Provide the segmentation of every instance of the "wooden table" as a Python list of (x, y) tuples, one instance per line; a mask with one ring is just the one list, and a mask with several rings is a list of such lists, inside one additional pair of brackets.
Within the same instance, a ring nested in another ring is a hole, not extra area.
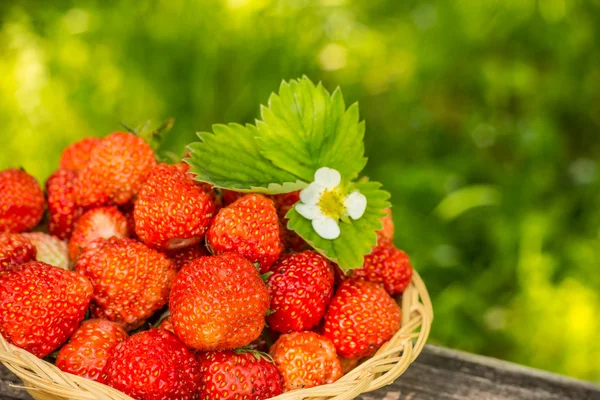
[[(600, 387), (593, 384), (489, 358), (428, 345), (416, 361), (394, 384), (371, 393), (361, 396), (360, 400), (447, 400), (454, 399), (501, 400), (514, 399), (541, 400), (543, 399), (556, 400), (575, 399), (580, 400), (600, 400)], [(18, 379), (1, 365), (0, 370), (0, 400), (31, 399), (25, 391), (9, 386), (22, 384)]]

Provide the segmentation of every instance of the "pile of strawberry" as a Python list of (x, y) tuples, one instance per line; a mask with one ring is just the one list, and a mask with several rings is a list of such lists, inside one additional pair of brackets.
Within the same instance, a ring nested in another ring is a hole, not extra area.
[(158, 164), (152, 148), (135, 134), (118, 132), (101, 139), (86, 139), (69, 146), (61, 156), (59, 169), (47, 179), (45, 195), (35, 179), (19, 168), (0, 171), (0, 333), (11, 343), (54, 363), (64, 371), (105, 383), (137, 399), (267, 399), (286, 391), (333, 383), (365, 357), (369, 357), (399, 329), (401, 312), (393, 297), (403, 293), (413, 273), (407, 255), (392, 244), (394, 229), (390, 214), (384, 217), (376, 248), (365, 259), (364, 267), (345, 276), (335, 265), (311, 249), (297, 234), (286, 229), (285, 213), (298, 201), (298, 193), (268, 196), (215, 190), (210, 185), (194, 181), (186, 164)]

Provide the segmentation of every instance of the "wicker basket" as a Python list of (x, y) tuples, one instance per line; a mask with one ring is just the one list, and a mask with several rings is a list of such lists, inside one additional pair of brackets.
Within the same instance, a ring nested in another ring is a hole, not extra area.
[[(274, 398), (278, 400), (331, 399), (341, 400), (352, 399), (363, 393), (375, 390), (391, 383), (402, 374), (420, 353), (429, 334), (433, 316), (432, 305), (426, 288), (420, 276), (415, 272), (411, 283), (401, 298), (402, 316), (402, 327), (391, 340), (382, 346), (376, 354), (332, 384), (285, 393)], [(132, 400), (129, 396), (102, 384), (63, 372), (53, 365), (44, 361), (25, 351), (10, 344), (0, 334), (0, 361), (24, 382), (24, 388), (37, 400), (87, 399), (94, 400)]]

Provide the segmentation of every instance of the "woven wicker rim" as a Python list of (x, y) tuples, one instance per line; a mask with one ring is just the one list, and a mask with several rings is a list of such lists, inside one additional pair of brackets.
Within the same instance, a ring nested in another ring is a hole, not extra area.
[[(315, 399), (348, 400), (353, 399), (363, 393), (378, 389), (395, 381), (420, 354), (429, 334), (433, 316), (432, 305), (426, 288), (420, 276), (415, 271), (411, 283), (401, 298), (402, 316), (402, 327), (391, 340), (384, 344), (375, 355), (362, 363), (334, 383), (316, 387), (288, 392), (273, 398), (273, 400), (294, 400)], [(30, 353), (9, 343), (0, 334), (0, 361), (24, 382), (24, 386), (18, 386), (28, 391), (37, 400), (61, 400), (65, 399), (98, 400), (134, 400), (123, 393), (97, 382), (63, 372), (55, 366), (38, 358)]]

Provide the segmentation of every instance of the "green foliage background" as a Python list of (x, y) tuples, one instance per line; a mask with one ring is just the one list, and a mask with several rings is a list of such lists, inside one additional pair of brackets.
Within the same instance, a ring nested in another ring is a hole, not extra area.
[(340, 84), (348, 104), (359, 100), (361, 117), (366, 120), (367, 173), (392, 193), (397, 245), (407, 251), (430, 288), (436, 313), (431, 342), (505, 359), (598, 382), (600, 378), (600, 226), (598, 166), (600, 151), (600, 0), (501, 0), (425, 1), (365, 0), (280, 1), (260, 0), (194, 1), (179, 0), (106, 2), (97, 0), (0, 1), (0, 169), (20, 164), (42, 181), (55, 169), (61, 149), (71, 142), (89, 135), (101, 136), (118, 129), (118, 120), (134, 125), (151, 118), (157, 123), (173, 115), (177, 122), (165, 148), (181, 154), (185, 144), (195, 139), (195, 131), (207, 131), (213, 123), (250, 122), (281, 80), (307, 75), (315, 81), (322, 80), (331, 91)]

